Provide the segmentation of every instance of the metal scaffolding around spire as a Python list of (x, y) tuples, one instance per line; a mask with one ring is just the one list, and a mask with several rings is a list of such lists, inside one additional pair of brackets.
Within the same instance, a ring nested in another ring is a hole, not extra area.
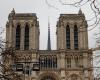
[(51, 50), (51, 44), (50, 33), (50, 28), (49, 17), (48, 20), (48, 41), (47, 46), (47, 50)]

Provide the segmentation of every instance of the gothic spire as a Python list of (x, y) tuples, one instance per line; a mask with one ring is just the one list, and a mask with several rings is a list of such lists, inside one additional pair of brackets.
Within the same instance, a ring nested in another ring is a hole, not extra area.
[(50, 24), (48, 19), (48, 41), (47, 46), (47, 50), (51, 50), (51, 45), (50, 34)]

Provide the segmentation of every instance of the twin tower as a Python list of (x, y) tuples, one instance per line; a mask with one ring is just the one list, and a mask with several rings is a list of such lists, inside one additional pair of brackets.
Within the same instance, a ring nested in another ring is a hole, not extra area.
[[(8, 18), (9, 20), (6, 25), (6, 41), (8, 42), (7, 47), (13, 47), (17, 50), (28, 50), (35, 49), (39, 50), (39, 21), (37, 21), (37, 17), (35, 13), (27, 13), (29, 14), (21, 13), (15, 13), (15, 12), (13, 9), (11, 13), (10, 13)], [(64, 50), (69, 49), (73, 50), (76, 49), (74, 50), (84, 49), (88, 49), (88, 37), (87, 26), (88, 26), (86, 21), (85, 18), (84, 14), (80, 10), (78, 14), (61, 14), (58, 21), (56, 26), (57, 28), (56, 34), (57, 36), (57, 50), (62, 49), (66, 49)], [(49, 41), (49, 38), (48, 39)]]

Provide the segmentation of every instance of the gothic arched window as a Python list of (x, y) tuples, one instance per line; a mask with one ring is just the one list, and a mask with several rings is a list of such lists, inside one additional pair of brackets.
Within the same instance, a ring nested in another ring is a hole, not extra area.
[(20, 48), (20, 38), (21, 32), (20, 25), (18, 23), (16, 30), (16, 49), (19, 50)]
[(74, 49), (78, 49), (78, 30), (77, 25), (74, 25)]
[(24, 45), (24, 49), (27, 50), (29, 49), (29, 28), (28, 24), (26, 24), (25, 29), (25, 34)]
[(41, 69), (54, 69), (55, 68), (56, 70), (57, 66), (57, 57), (55, 56), (56, 57), (50, 56), (42, 56), (39, 58), (40, 68)]
[(66, 45), (67, 49), (70, 49), (70, 30), (69, 25), (67, 25), (66, 30)]

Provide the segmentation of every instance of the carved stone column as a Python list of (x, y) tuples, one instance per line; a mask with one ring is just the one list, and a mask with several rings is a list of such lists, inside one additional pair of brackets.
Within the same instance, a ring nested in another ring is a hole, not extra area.
[(84, 26), (84, 48), (87, 49), (88, 49), (88, 34), (86, 26)]
[[(36, 57), (37, 55), (36, 54), (38, 53), (35, 52), (33, 53), (32, 54), (32, 62), (37, 62), (38, 62), (39, 54), (38, 57)], [(31, 77), (33, 78), (30, 80), (37, 80), (38, 75), (37, 77), (37, 71), (32, 71)], [(32, 63), (32, 64), (33, 64), (34, 63)], [(33, 68), (33, 65), (32, 66)]]
[(60, 57), (61, 56), (57, 55), (57, 68), (60, 69)]
[(74, 54), (71, 58), (71, 67), (73, 68), (77, 67), (75, 65), (75, 57)]
[(16, 41), (16, 25), (14, 25), (13, 28), (13, 45), (12, 45), (15, 49)]
[(75, 25), (71, 24), (70, 25), (70, 48), (73, 49), (74, 49), (74, 27), (73, 26)]
[(83, 29), (81, 25), (81, 24), (82, 23), (78, 24), (78, 39), (79, 49), (83, 49), (83, 43), (84, 45), (83, 40)]
[(66, 75), (65, 74), (65, 55), (62, 51), (61, 56), (61, 65), (60, 63), (61, 67), (61, 80), (65, 80)]
[(21, 24), (21, 32), (20, 45), (20, 50), (24, 50), (24, 43), (25, 31), (25, 25), (23, 24)]
[(88, 70), (88, 53), (83, 53), (83, 67), (84, 71), (83, 69), (84, 73), (84, 80), (89, 80), (89, 76), (88, 73), (89, 75)]
[(29, 46), (30, 44), (29, 49), (36, 49), (36, 27), (35, 26), (31, 26), (29, 30), (30, 30), (29, 35), (30, 36), (29, 39)]
[(13, 28), (12, 24), (13, 26), (13, 21), (11, 19), (9, 22), (9, 33), (10, 31), (9, 36), (9, 38), (8, 45), (9, 43), (8, 47), (11, 47), (13, 44), (12, 45), (13, 41)]

